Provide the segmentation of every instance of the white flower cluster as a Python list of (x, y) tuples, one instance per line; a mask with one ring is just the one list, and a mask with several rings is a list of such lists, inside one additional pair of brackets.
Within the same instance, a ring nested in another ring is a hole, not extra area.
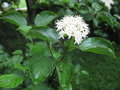
[(114, 1), (112, 0), (101, 0), (105, 5), (105, 6), (109, 8), (107, 9), (111, 9), (111, 5), (115, 4), (114, 3)]
[(10, 5), (6, 2), (3, 2), (2, 6), (1, 4), (2, 8), (8, 8), (9, 6)]
[(59, 32), (60, 38), (63, 38), (64, 40), (64, 35), (67, 35), (69, 39), (72, 37), (76, 38), (75, 39), (75, 43), (80, 44), (81, 42), (82, 41), (86, 38), (90, 31), (89, 30), (88, 24), (86, 24), (81, 16), (76, 15), (74, 16), (66, 16), (62, 18), (62, 19), (57, 21), (56, 24), (57, 31)]

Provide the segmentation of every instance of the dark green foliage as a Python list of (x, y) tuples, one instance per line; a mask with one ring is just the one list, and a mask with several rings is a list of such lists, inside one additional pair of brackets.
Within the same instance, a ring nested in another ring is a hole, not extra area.
[[(73, 55), (77, 58), (73, 58), (73, 62), (75, 62), (76, 66), (76, 70), (80, 72), (78, 72), (77, 71), (76, 76), (73, 83), (74, 89), (75, 90), (79, 90), (79, 87), (82, 90), (99, 90), (97, 89), (104, 90), (116, 90), (120, 89), (119, 85), (120, 75), (119, 77), (120, 68), (119, 70), (120, 61), (120, 57), (119, 48), (118, 50), (118, 57), (117, 59), (113, 59), (113, 58), (101, 55), (98, 55), (90, 53), (81, 52), (77, 52)], [(76, 55), (79, 54), (79, 56)], [(81, 64), (78, 64), (79, 63)]]

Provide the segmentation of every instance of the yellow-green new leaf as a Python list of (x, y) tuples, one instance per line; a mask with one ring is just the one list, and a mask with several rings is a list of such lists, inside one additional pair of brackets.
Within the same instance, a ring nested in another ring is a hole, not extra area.
[(22, 85), (23, 79), (23, 77), (13, 74), (8, 74), (4, 75), (1, 75), (0, 78), (0, 87), (9, 88), (13, 88), (18, 87), (21, 83)]

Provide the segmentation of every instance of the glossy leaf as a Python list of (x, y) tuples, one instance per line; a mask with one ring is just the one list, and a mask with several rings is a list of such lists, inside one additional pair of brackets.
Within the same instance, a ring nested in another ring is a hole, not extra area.
[(37, 26), (45, 26), (49, 24), (50, 22), (56, 18), (56, 14), (54, 12), (50, 11), (43, 11), (39, 13), (35, 18), (34, 22), (36, 25)]
[(0, 78), (0, 87), (8, 88), (12, 88), (17, 87), (21, 84), (22, 84), (23, 80), (23, 77), (13, 74), (8, 74), (4, 75), (1, 75)]
[(43, 81), (48, 77), (51, 72), (53, 68), (53, 63), (52, 59), (46, 56), (42, 56), (38, 55), (37, 56), (33, 56), (29, 61), (30, 71), (31, 77), (34, 83), (42, 82)]
[(27, 22), (24, 16), (23, 17), (20, 13), (16, 12), (11, 12), (7, 14), (2, 18), (5, 20), (9, 22), (18, 26), (27, 25)]
[(113, 46), (111, 42), (102, 38), (98, 38), (97, 37), (93, 38), (89, 38), (83, 41), (79, 46), (79, 48), (83, 51), (92, 52), (98, 54), (102, 54), (111, 56), (115, 58), (116, 56), (115, 55), (115, 51)]
[(57, 68), (57, 72), (60, 85), (63, 90), (71, 90), (71, 88), (72, 88), (70, 83), (72, 79), (74, 72), (74, 67), (71, 62), (62, 61), (62, 62), (57, 63), (56, 68)]
[(26, 45), (30, 48), (30, 51), (33, 55), (40, 54), (38, 55), (43, 54), (47, 51), (49, 51), (47, 49), (48, 47), (46, 43), (44, 42), (37, 42), (39, 43), (32, 44), (30, 43)]
[(58, 34), (57, 36), (56, 31), (48, 27), (33, 27), (28, 33), (27, 35), (40, 39), (45, 40), (51, 42), (55, 42), (53, 43), (58, 42)]

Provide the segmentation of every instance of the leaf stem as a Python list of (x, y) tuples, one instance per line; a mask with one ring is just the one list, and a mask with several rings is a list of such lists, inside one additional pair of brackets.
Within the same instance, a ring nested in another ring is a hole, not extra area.
[(54, 57), (52, 52), (52, 48), (51, 43), (50, 43), (47, 41), (46, 40), (50, 53), (52, 57)]
[(71, 42), (72, 38), (68, 41), (68, 42), (66, 47), (65, 47), (63, 55), (60, 60), (61, 61), (63, 61), (65, 56), (66, 56), (66, 55), (68, 51), (70, 42)]

